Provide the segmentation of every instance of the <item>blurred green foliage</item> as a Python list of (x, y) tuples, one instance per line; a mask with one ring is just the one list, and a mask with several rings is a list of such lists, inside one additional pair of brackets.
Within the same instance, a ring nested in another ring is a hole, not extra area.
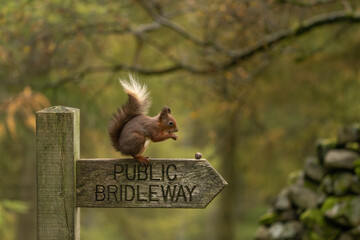
[(16, 214), (23, 214), (27, 213), (28, 207), (28, 205), (21, 201), (4, 199), (0, 201), (0, 238), (3, 239), (13, 239), (15, 238), (16, 228)]
[[(284, 39), (242, 60), (233, 56), (241, 53), (284, 30), (302, 26), (302, 22), (315, 16), (346, 10), (349, 15), (360, 12), (357, 1), (302, 1), (249, 0), (181, 1), (160, 0), (142, 1), (89, 0), (85, 1), (5, 0), (0, 3), (0, 198), (26, 202), (29, 207), (28, 212), (16, 211), (12, 213), (0, 210), (0, 225), (0, 229), (8, 230), (4, 239), (35, 239), (36, 230), (35, 135), (35, 112), (50, 105), (63, 105), (79, 108), (81, 112), (81, 157), (122, 157), (111, 146), (107, 134), (107, 125), (111, 115), (126, 99), (117, 81), (129, 72), (137, 73), (141, 81), (148, 85), (153, 101), (149, 115), (156, 115), (164, 104), (170, 106), (179, 126), (179, 140), (150, 144), (145, 154), (152, 157), (192, 158), (199, 150), (230, 184), (205, 210), (127, 209), (82, 209), (81, 237), (87, 240), (98, 239), (177, 239), (249, 239), (254, 236), (258, 217), (264, 212), (264, 207), (285, 184), (289, 172), (302, 166), (305, 157), (315, 153), (315, 142), (318, 137), (331, 137), (338, 125), (359, 121), (358, 94), (360, 83), (359, 40), (360, 32), (356, 21), (340, 21), (336, 24), (324, 23), (305, 34)], [(233, 66), (224, 67), (233, 61)]]

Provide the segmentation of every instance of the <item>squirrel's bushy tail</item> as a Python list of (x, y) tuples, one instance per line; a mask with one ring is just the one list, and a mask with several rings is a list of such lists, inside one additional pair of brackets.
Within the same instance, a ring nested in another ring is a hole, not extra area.
[(110, 136), (113, 146), (120, 152), (119, 145), (119, 139), (121, 130), (126, 122), (137, 116), (142, 114), (145, 115), (150, 107), (151, 101), (148, 90), (146, 84), (142, 85), (136, 80), (134, 76), (129, 75), (129, 81), (119, 80), (125, 92), (128, 96), (128, 101), (120, 108), (118, 108), (117, 112), (113, 116), (109, 124), (108, 132)]

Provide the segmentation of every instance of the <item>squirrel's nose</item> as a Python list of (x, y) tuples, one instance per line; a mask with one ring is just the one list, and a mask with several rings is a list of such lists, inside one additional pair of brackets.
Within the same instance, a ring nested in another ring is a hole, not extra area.
[(178, 128), (177, 128), (172, 132), (178, 132)]

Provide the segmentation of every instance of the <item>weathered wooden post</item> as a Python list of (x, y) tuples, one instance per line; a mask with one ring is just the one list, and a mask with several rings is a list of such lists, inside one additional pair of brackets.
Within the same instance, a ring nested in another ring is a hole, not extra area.
[(80, 223), (80, 210), (76, 206), (76, 161), (79, 157), (80, 150), (79, 145), (80, 130), (79, 127), (79, 109), (59, 106), (55, 106), (37, 112), (36, 121), (36, 147), (37, 169), (37, 239), (42, 240), (80, 240), (80, 234), (79, 227)]

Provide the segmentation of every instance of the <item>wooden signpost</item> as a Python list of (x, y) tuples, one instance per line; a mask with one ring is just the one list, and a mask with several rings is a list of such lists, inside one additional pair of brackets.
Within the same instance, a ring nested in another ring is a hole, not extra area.
[(208, 204), (227, 184), (224, 180), (211, 166), (205, 159), (151, 159), (151, 165), (147, 167), (143, 166), (132, 159), (82, 159), (77, 161), (76, 168), (77, 207), (125, 207), (160, 208), (205, 208)]
[(106, 207), (125, 208), (133, 207), (140, 208), (205, 208), (218, 193), (228, 184), (205, 159), (151, 159), (151, 165), (143, 166), (132, 159), (79, 159), (79, 140), (80, 136), (79, 125), (79, 109), (57, 106), (45, 109), (37, 112), (37, 129), (36, 133), (37, 149), (37, 199), (38, 239), (50, 240), (55, 239), (80, 239), (80, 207), (93, 207), (102, 208)]

